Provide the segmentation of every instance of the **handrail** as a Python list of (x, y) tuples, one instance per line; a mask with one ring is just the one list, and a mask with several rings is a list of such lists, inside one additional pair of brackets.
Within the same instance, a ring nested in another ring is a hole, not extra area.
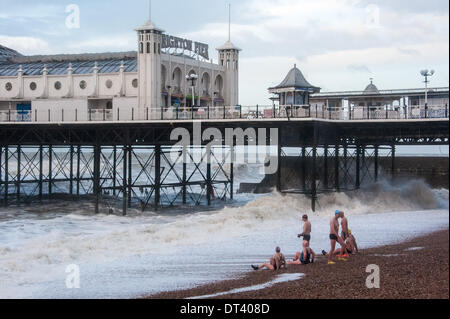
[(183, 120), (234, 120), (275, 119), (284, 119), (306, 118), (346, 121), (363, 120), (395, 120), (418, 119), (442, 119), (449, 118), (448, 105), (443, 105), (379, 107), (361, 107), (357, 106), (350, 108), (328, 108), (322, 105), (280, 105), (228, 106), (212, 106), (181, 107), (172, 106), (157, 108), (146, 108), (142, 109), (131, 107), (108, 109), (84, 109), (70, 108), (34, 109), (30, 111), (12, 110), (0, 110), (0, 122), (15, 123), (31, 122), (38, 123), (84, 122), (155, 121), (168, 120), (172, 121)]

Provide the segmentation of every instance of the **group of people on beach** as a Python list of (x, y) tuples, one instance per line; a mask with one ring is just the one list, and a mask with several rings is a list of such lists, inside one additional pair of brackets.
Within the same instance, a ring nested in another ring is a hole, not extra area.
[[(347, 261), (350, 255), (358, 253), (358, 247), (354, 236), (349, 228), (349, 224), (344, 212), (337, 210), (330, 222), (330, 234), (329, 236), (331, 247), (328, 253), (323, 249), (322, 254), (328, 258), (328, 265), (333, 265), (336, 263), (332, 260), (337, 256), (338, 261)], [(255, 271), (263, 269), (276, 270), (285, 268), (289, 265), (305, 265), (314, 263), (317, 254), (312, 250), (310, 246), (312, 229), (312, 225), (309, 219), (308, 215), (303, 215), (302, 219), (303, 223), (303, 232), (297, 236), (303, 239), (301, 252), (297, 252), (293, 260), (287, 263), (285, 255), (281, 252), (281, 248), (277, 246), (275, 253), (271, 258), (269, 263), (265, 263), (259, 266), (252, 265), (252, 267)], [(337, 242), (341, 247), (340, 249), (336, 249)], [(341, 234), (338, 233), (341, 228)]]

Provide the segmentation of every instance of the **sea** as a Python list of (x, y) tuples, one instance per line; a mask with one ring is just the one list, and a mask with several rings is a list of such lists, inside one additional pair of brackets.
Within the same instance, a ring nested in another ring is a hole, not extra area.
[[(445, 189), (433, 189), (422, 180), (411, 180), (395, 183), (382, 179), (376, 183), (365, 184), (359, 191), (320, 195), (316, 212), (312, 212), (310, 199), (302, 195), (281, 195), (275, 192), (267, 194), (235, 194), (232, 202), (213, 201), (213, 207), (182, 208), (166, 209), (155, 212), (130, 209), (127, 216), (116, 214), (94, 214), (94, 203), (88, 200), (70, 201), (64, 199), (0, 209), (0, 298), (47, 298), (70, 299), (92, 298), (96, 299), (137, 298), (161, 292), (190, 288), (221, 280), (240, 278), (252, 271), (251, 265), (268, 261), (277, 245), (290, 258), (301, 248), (301, 241), (296, 237), (302, 228), (301, 216), (308, 213), (313, 226), (311, 246), (317, 253), (329, 249), (329, 221), (336, 209), (344, 211), (360, 248), (375, 247), (399, 242), (449, 227), (449, 192)], [(264, 178), (262, 164), (238, 165), (235, 170), (235, 191), (241, 182), (256, 183)], [(399, 156), (448, 156), (448, 147), (415, 149), (407, 148), (397, 150)]]

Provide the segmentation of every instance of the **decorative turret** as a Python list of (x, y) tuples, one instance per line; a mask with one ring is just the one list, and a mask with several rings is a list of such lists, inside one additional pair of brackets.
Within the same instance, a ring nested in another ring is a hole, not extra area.
[(161, 106), (161, 46), (163, 30), (155, 26), (155, 25), (151, 20), (151, 13), (150, 15), (150, 19), (142, 26), (136, 29), (138, 37), (138, 102), (140, 113), (144, 112), (146, 108), (152, 109), (151, 114), (159, 114), (159, 110)]
[(218, 53), (219, 57), (219, 64), (225, 67), (225, 94), (224, 98), (226, 104), (230, 106), (234, 106), (239, 104), (239, 53), (241, 49), (235, 46), (231, 41), (231, 4), (229, 7), (229, 24), (228, 41), (223, 45), (217, 48)]

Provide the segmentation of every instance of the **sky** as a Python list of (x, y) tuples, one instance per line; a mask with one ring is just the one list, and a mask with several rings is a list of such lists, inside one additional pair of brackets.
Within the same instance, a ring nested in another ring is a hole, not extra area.
[[(279, 84), (296, 63), (309, 82), (325, 91), (340, 91), (363, 90), (372, 78), (380, 90), (424, 87), (420, 69), (436, 69), (430, 85), (436, 87), (449, 86), (449, 0), (217, 0), (152, 0), (152, 21), (169, 34), (209, 44), (211, 57), (217, 62), (217, 53), (215, 49), (228, 39), (228, 4), (232, 3), (232, 42), (242, 49), (240, 60), (240, 103), (244, 105), (270, 104), (267, 88)], [(137, 40), (134, 29), (147, 21), (149, 16), (149, 0), (0, 0), (0, 44), (14, 49), (26, 55), (133, 51), (137, 50)], [(74, 11), (65, 12), (71, 4), (79, 7), (79, 28), (65, 22)]]

